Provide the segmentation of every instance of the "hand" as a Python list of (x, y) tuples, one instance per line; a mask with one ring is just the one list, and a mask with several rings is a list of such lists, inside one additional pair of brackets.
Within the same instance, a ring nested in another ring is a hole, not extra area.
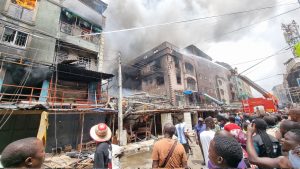
[(293, 150), (293, 154), (294, 154), (300, 157), (300, 146), (298, 146)]
[(254, 123), (250, 123), (247, 128), (247, 133), (251, 134), (252, 135), (254, 133), (255, 129), (255, 124)]

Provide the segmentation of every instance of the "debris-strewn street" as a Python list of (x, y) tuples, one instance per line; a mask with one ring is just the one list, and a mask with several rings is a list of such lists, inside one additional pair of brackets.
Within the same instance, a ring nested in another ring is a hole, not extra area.
[[(151, 155), (152, 149), (148, 150), (150, 151), (144, 150), (143, 152), (139, 153), (138, 152), (134, 154), (126, 156), (121, 159), (121, 164), (122, 168), (126, 169), (137, 168), (143, 169), (144, 168), (151, 168), (152, 166), (152, 160)], [(193, 141), (194, 142), (190, 145), (192, 149), (193, 153), (192, 155), (189, 155), (188, 164), (189, 167), (194, 168), (199, 168), (203, 167), (201, 163), (202, 163), (203, 158), (200, 151), (199, 145), (198, 144), (197, 146), (195, 141)], [(194, 137), (192, 139), (194, 140)]]

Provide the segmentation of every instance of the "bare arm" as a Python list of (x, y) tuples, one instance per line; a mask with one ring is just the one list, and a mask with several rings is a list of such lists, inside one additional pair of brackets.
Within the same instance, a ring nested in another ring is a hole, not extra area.
[(189, 136), (187, 132), (184, 132), (186, 138), (192, 143), (193, 142)]
[(254, 131), (253, 127), (251, 127), (251, 123), (248, 127), (247, 134), (247, 146), (248, 158), (251, 163), (256, 165), (260, 167), (271, 168), (290, 168), (290, 164), (287, 158), (282, 156), (275, 158), (262, 157), (258, 157), (254, 147), (253, 142), (252, 136)]
[(183, 162), (183, 168), (188, 169), (187, 161), (185, 162)]

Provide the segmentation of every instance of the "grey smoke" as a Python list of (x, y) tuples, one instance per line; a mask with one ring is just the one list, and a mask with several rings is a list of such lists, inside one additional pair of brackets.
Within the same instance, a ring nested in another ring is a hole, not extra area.
[[(229, 38), (240, 38), (239, 32), (227, 36), (219, 37), (225, 33), (246, 25), (256, 22), (262, 19), (267, 18), (273, 14), (276, 8), (270, 9), (244, 14), (223, 17), (215, 19), (204, 20), (181, 24), (177, 24), (159, 27), (132, 31), (108, 34), (105, 35), (105, 43), (106, 59), (114, 58), (116, 56), (115, 51), (121, 51), (125, 61), (131, 60), (136, 57), (165, 41), (168, 41), (182, 48), (188, 45), (194, 44), (204, 51), (208, 46), (207, 40), (215, 42)], [(222, 14), (259, 8), (268, 6), (272, 6), (284, 2), (273, 0), (228, 0), (224, 1), (218, 0), (162, 0), (158, 1), (154, 0), (106, 0), (108, 7), (106, 12), (103, 14), (107, 16), (106, 30), (107, 31), (161, 23), (188, 19), (206, 16)], [(111, 65), (105, 70), (111, 72)]]

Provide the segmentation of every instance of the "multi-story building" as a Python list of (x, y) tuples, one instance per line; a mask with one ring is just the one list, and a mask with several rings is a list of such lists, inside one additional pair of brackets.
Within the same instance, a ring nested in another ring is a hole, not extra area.
[[(16, 139), (36, 135), (39, 120), (38, 116), (42, 111), (28, 111), (23, 114), (36, 114), (34, 115), (23, 115), (19, 108), (32, 109), (38, 105), (49, 111), (49, 123), (47, 149), (49, 150), (56, 145), (54, 140), (58, 140), (57, 145), (62, 147), (68, 144), (75, 146), (78, 144), (78, 139), (80, 128), (84, 128), (83, 141), (89, 139), (88, 132), (88, 128), (94, 124), (107, 119), (106, 116), (99, 117), (99, 112), (92, 111), (93, 108), (98, 108), (103, 101), (103, 92), (101, 89), (101, 84), (102, 80), (112, 78), (111, 74), (101, 73), (103, 61), (103, 38), (100, 34), (105, 26), (105, 17), (103, 14), (108, 5), (100, 0), (30, 0), (35, 4), (28, 8), (10, 0), (0, 0), (0, 49), (1, 69), (0, 78), (1, 104), (0, 117), (4, 119), (9, 118), (4, 124), (1, 119), (0, 130), (0, 137), (6, 139), (1, 141), (0, 150), (8, 143)], [(82, 120), (85, 113), (89, 113), (86, 117), (84, 123)], [(23, 121), (31, 121), (32, 124), (28, 125)], [(12, 110), (12, 113), (7, 114), (8, 109)]]
[(284, 87), (284, 85), (283, 84), (279, 84), (279, 85), (274, 86), (272, 89), (273, 94), (276, 96), (279, 101), (279, 105), (280, 107), (284, 107), (288, 105), (290, 103), (291, 103), (289, 98), (288, 89)]
[(284, 75), (284, 82), (287, 86), (292, 99), (292, 103), (300, 103), (300, 58), (296, 56), (295, 45), (300, 42), (299, 25), (293, 20), (291, 23), (287, 24), (282, 24), (282, 26), (283, 34), (287, 44), (288, 44), (294, 55), (294, 58), (289, 59), (288, 61), (284, 63), (286, 66), (286, 75)]
[[(163, 95), (169, 98), (171, 103), (175, 106), (196, 107), (204, 107), (208, 105), (213, 106), (214, 104), (211, 99), (209, 99), (203, 94), (206, 94), (214, 98), (227, 104), (229, 104), (234, 101), (238, 101), (236, 90), (232, 74), (231, 69), (220, 64), (212, 62), (212, 59), (206, 54), (193, 45), (181, 50), (177, 47), (167, 42), (165, 42), (136, 58), (130, 64), (126, 65), (126, 72), (124, 72), (126, 81), (123, 86), (130, 89), (140, 90), (152, 94)], [(240, 87), (241, 91), (252, 95), (250, 90), (244, 91), (246, 87)]]

